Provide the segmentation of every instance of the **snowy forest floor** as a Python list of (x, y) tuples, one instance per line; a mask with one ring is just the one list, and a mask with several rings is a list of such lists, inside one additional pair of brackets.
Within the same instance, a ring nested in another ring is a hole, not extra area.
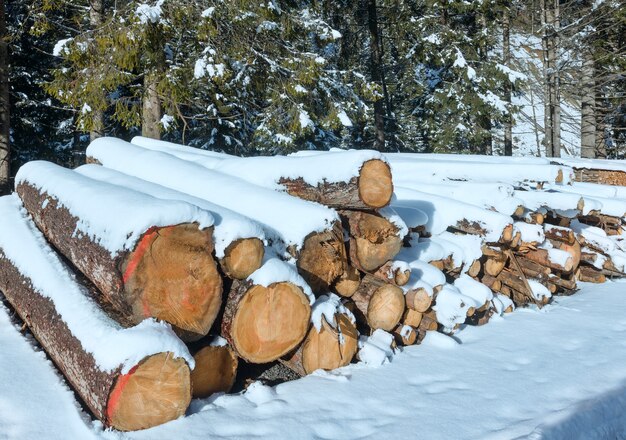
[(581, 283), (581, 290), (572, 297), (559, 297), (543, 309), (519, 309), (482, 327), (466, 327), (455, 335), (457, 341), (436, 333), (430, 334), (422, 345), (408, 347), (394, 357), (390, 363), (377, 368), (354, 364), (331, 373), (316, 374), (272, 388), (254, 385), (245, 393), (192, 402), (188, 416), (153, 429), (132, 433), (103, 431), (99, 422), (92, 422), (42, 351), (36, 351), (32, 339), (23, 336), (11, 320), (7, 309), (0, 304), (0, 439), (191, 439), (222, 438), (355, 439), (359, 438), (506, 439), (521, 437), (553, 439), (626, 438), (626, 282), (617, 281), (599, 285)]

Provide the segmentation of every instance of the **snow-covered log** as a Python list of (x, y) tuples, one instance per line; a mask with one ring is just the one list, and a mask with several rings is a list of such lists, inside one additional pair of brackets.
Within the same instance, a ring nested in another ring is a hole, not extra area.
[(199, 154), (197, 149), (168, 143), (145, 138), (135, 137), (132, 143), (148, 149), (160, 151), (173, 155), (185, 160), (190, 160), (205, 167), (242, 179), (254, 184), (279, 191), (284, 191), (296, 197), (341, 209), (377, 209), (388, 205), (393, 193), (393, 186), (390, 168), (381, 153), (369, 150), (347, 151), (331, 155), (317, 155), (308, 157), (284, 156), (237, 158), (230, 156)]
[(75, 171), (90, 178), (138, 191), (159, 199), (183, 201), (199, 207), (204, 210), (211, 212), (214, 218), (214, 225), (213, 235), (215, 246), (215, 253), (225, 274), (231, 278), (244, 279), (261, 266), (264, 250), (265, 233), (262, 226), (256, 222), (233, 211), (205, 200), (194, 197), (169, 188), (118, 172), (114, 170), (95, 165), (85, 165), (76, 169)]
[(387, 282), (392, 283), (398, 286), (403, 286), (408, 283), (411, 275), (411, 269), (406, 262), (399, 260), (390, 260), (371, 274)]
[(417, 341), (417, 337), (418, 335), (416, 330), (413, 326), (399, 324), (392, 332), (397, 345), (408, 346), (415, 344)]
[(428, 217), (428, 222), (425, 226), (426, 231), (433, 235), (437, 235), (450, 228), (470, 234), (481, 236), (485, 242), (509, 242), (512, 238), (512, 228), (513, 220), (508, 216), (448, 198), (396, 186), (395, 193), (397, 199), (392, 202), (392, 207), (413, 207), (425, 212)]
[(303, 342), (296, 351), (285, 358), (281, 359), (282, 363), (301, 376), (307, 375), (319, 369), (332, 370), (349, 364), (357, 353), (359, 336), (356, 326), (355, 317), (341, 303), (339, 297), (332, 295), (321, 295), (313, 306), (311, 319), (312, 324)]
[(346, 261), (345, 248), (337, 214), (329, 208), (270, 190), (164, 153), (144, 149), (123, 141), (111, 138), (100, 138), (91, 143), (87, 150), (88, 160), (96, 161), (109, 168), (218, 204), (259, 222), (265, 226), (267, 236), (277, 248), (279, 255), (290, 255), (296, 258), (299, 271), (315, 291), (327, 291), (334, 280), (344, 273)]
[(368, 325), (372, 329), (382, 329), (388, 331), (392, 331), (400, 321), (405, 309), (405, 301), (404, 294), (401, 288), (383, 281), (367, 273), (363, 278), (356, 292), (352, 295), (351, 299), (356, 307), (355, 314), (363, 323)]
[(547, 210), (556, 212), (565, 217), (573, 218), (581, 213), (585, 214), (593, 210), (602, 208), (600, 204), (592, 202), (586, 203), (585, 199), (576, 194), (561, 193), (550, 191), (521, 191), (515, 191), (515, 197), (522, 200), (526, 208), (532, 211), (537, 211), (542, 208)]
[(191, 399), (190, 373), (188, 365), (193, 365), (193, 359), (182, 342), (174, 334), (168, 324), (149, 319), (134, 327), (125, 329), (106, 315), (92, 297), (90, 292), (79, 283), (27, 216), (15, 195), (0, 198), (0, 287), (5, 297), (29, 327), (44, 349), (94, 415), (106, 425), (122, 431), (149, 428), (177, 418), (184, 414)]
[(223, 338), (216, 337), (211, 343), (197, 350), (194, 354), (195, 367), (191, 373), (191, 381), (193, 393), (193, 398), (205, 398), (215, 393), (220, 392), (226, 393), (230, 391), (235, 382), (238, 365), (238, 359), (234, 352)]
[(314, 298), (310, 289), (303, 279), (290, 264), (272, 258), (246, 280), (234, 280), (227, 298), (221, 325), (221, 334), (240, 357), (251, 363), (267, 363), (278, 359), (293, 350), (304, 338), (308, 330), (312, 303)]
[(405, 232), (401, 230), (398, 226), (380, 215), (363, 211), (354, 211), (344, 210), (340, 212), (344, 225), (350, 236), (349, 253), (351, 264), (360, 270), (367, 272), (374, 271), (393, 258), (400, 250)]
[(569, 166), (574, 169), (574, 180), (584, 182), (595, 183), (609, 185), (626, 186), (626, 164), (612, 160), (593, 159), (571, 158), (553, 158), (553, 162)]
[(102, 299), (110, 304), (118, 313), (125, 325), (137, 324), (147, 317), (154, 317), (169, 322), (185, 340), (195, 340), (207, 334), (221, 307), (222, 280), (213, 257), (213, 218), (211, 214), (185, 202), (160, 200), (148, 195), (91, 179), (75, 172), (47, 162), (30, 162), (21, 168), (16, 177), (16, 190), (35, 223), (50, 242), (102, 291)]
[(574, 260), (571, 254), (562, 250), (553, 248), (547, 249), (539, 248), (535, 250), (530, 250), (524, 254), (525, 258), (552, 269), (567, 273), (571, 272), (574, 268)]

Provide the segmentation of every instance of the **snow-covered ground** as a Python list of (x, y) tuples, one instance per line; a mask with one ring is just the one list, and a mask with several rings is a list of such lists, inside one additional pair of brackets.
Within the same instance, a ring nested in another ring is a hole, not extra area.
[(81, 411), (73, 395), (45, 357), (9, 320), (7, 308), (0, 307), (0, 439), (199, 439), (244, 438), (333, 439), (382, 438), (507, 439), (521, 437), (555, 439), (625, 438), (626, 431), (626, 282), (617, 281), (600, 285), (582, 284), (582, 291), (571, 297), (559, 297), (543, 309), (520, 309), (502, 318), (495, 318), (485, 327), (466, 327), (455, 336), (459, 343), (441, 334), (430, 334), (421, 346), (412, 346), (395, 355), (390, 363), (377, 367), (352, 365), (330, 373), (320, 373), (275, 387), (253, 386), (245, 394), (225, 396), (193, 402), (187, 417), (146, 431), (131, 433), (103, 431), (99, 422), (93, 422)]

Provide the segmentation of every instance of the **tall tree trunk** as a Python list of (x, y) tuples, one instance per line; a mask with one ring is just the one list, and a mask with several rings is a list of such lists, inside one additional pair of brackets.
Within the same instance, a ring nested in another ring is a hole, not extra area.
[[(89, 14), (90, 22), (90, 27), (92, 31), (98, 29), (102, 24), (104, 20), (104, 0), (90, 0), (90, 10)], [(94, 109), (92, 114), (93, 124), (90, 134), (90, 140), (92, 141), (104, 135), (104, 112), (100, 109)]]
[(157, 90), (157, 78), (152, 74), (147, 74), (144, 78), (144, 87), (142, 119), (142, 136), (160, 140), (161, 130), (160, 126), (161, 114), (160, 101)]
[[(368, 16), (368, 26), (370, 37), (370, 66), (372, 81), (381, 85), (383, 84), (382, 63), (382, 55), (379, 30), (378, 26), (377, 9), (376, 0), (368, 0), (367, 6)], [(374, 104), (375, 134), (375, 139), (373, 148), (379, 151), (384, 151), (385, 147), (385, 127), (384, 129), (385, 116), (384, 99), (378, 99)]]
[[(504, 99), (507, 104), (507, 113), (505, 117), (504, 128), (504, 156), (512, 156), (512, 126), (511, 103), (511, 85), (508, 79), (505, 83), (504, 95)], [(506, 6), (503, 15), (502, 23), (503, 39), (503, 63), (506, 67), (510, 67), (510, 10), (508, 6)]]
[(9, 191), (10, 163), (10, 113), (9, 90), (8, 57), (8, 35), (5, 18), (5, 9), (4, 0), (0, 0), (0, 194)]
[(606, 141), (606, 130), (605, 111), (603, 103), (603, 93), (597, 89), (595, 91), (594, 110), (596, 127), (595, 146), (595, 158), (607, 158)]
[(542, 16), (543, 36), (542, 40), (544, 68), (545, 92), (545, 135), (544, 142), (546, 150), (546, 156), (551, 157), (560, 157), (560, 104), (559, 75), (557, 63), (557, 57), (559, 20), (559, 0), (541, 0)]
[(594, 78), (595, 70), (593, 54), (588, 48), (583, 51), (583, 63), (581, 73), (582, 98), (581, 109), (581, 157), (588, 158), (596, 158), (596, 126), (595, 103), (595, 83)]

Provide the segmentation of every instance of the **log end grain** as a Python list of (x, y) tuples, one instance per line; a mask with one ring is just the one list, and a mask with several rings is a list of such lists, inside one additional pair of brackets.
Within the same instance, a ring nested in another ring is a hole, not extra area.
[(405, 300), (403, 291), (396, 286), (388, 284), (378, 288), (371, 298), (367, 310), (367, 320), (369, 325), (374, 329), (382, 329), (386, 331), (392, 331), (396, 326), (402, 317), (405, 307)]
[(345, 245), (343, 239), (343, 232), (340, 225), (336, 224), (331, 229), (318, 233), (311, 234), (305, 239), (303, 247), (298, 259), (297, 266), (300, 273), (310, 286), (313, 291), (317, 293), (328, 291), (332, 283), (342, 275), (346, 269), (347, 259)]
[(391, 171), (388, 164), (380, 160), (370, 160), (365, 162), (361, 169), (358, 181), (359, 195), (360, 199), (367, 205), (375, 209), (384, 207), (390, 202), (393, 192), (393, 185)]
[(122, 269), (125, 291), (131, 303), (134, 314), (139, 321), (147, 317), (154, 317), (171, 323), (180, 336), (187, 340), (195, 340), (207, 334), (220, 309), (222, 294), (222, 280), (213, 257), (212, 227), (200, 231), (195, 224), (181, 224), (181, 225), (152, 229), (145, 233), (134, 250), (122, 263)]
[(222, 260), (222, 266), (226, 275), (235, 279), (245, 279), (255, 271), (261, 267), (264, 254), (264, 246), (262, 241), (257, 238), (246, 238), (237, 240), (232, 243), (226, 248), (224, 257)]
[(430, 307), (432, 302), (432, 298), (425, 289), (420, 287), (420, 288), (413, 289), (406, 293), (405, 297), (406, 303), (407, 308), (413, 310), (417, 312), (426, 312)]
[(304, 370), (308, 375), (317, 369), (332, 370), (349, 364), (355, 356), (358, 349), (358, 333), (354, 324), (344, 314), (338, 313), (334, 316), (337, 323), (337, 328), (333, 328), (325, 319), (322, 319), (322, 326), (320, 332), (312, 328), (303, 344), (302, 355), (302, 362)]
[(184, 414), (191, 400), (190, 369), (182, 358), (174, 358), (173, 353), (161, 353), (146, 358), (126, 374), (119, 376), (110, 393), (106, 411), (108, 425), (120, 431), (131, 431), (150, 428), (178, 418)]
[(238, 304), (237, 309), (232, 320), (230, 328), (230, 336), (233, 347), (240, 356), (251, 363), (264, 363), (273, 361), (283, 356), (294, 349), (304, 338), (308, 332), (311, 309), (308, 299), (299, 287), (287, 282), (274, 283), (268, 287), (257, 285), (252, 286)]
[(235, 381), (238, 365), (238, 358), (230, 347), (226, 346), (206, 346), (194, 354), (195, 367), (191, 374), (191, 380), (194, 398), (205, 398), (217, 392), (229, 392)]
[(337, 279), (334, 285), (333, 290), (334, 292), (343, 297), (351, 297), (358, 289), (360, 285), (361, 281), (361, 276), (359, 271), (351, 265), (347, 265), (345, 272)]

